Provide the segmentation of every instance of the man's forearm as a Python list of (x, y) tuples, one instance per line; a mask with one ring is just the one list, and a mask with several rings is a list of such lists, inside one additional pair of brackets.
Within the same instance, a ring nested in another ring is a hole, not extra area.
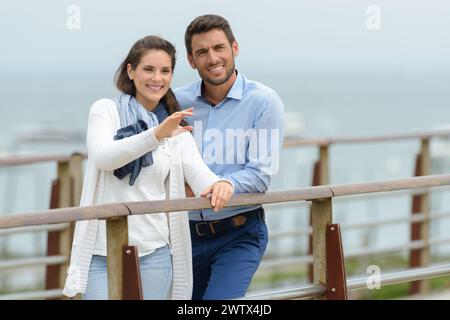
[(234, 183), (235, 187), (235, 193), (251, 193), (266, 192), (270, 184), (271, 178), (270, 176), (261, 174), (260, 172), (254, 172), (257, 170), (247, 169), (244, 169), (230, 173), (227, 173), (222, 176), (225, 179), (229, 179)]

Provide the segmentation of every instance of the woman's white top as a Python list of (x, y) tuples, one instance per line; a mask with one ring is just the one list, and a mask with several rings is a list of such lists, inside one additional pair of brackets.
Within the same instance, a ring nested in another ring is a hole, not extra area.
[[(190, 133), (184, 133), (165, 140), (161, 143), (156, 139), (153, 127), (137, 135), (119, 140), (112, 140), (120, 126), (120, 120), (115, 101), (108, 99), (103, 99), (94, 103), (89, 114), (87, 137), (88, 154), (80, 206), (90, 206), (115, 202), (161, 200), (168, 198), (172, 199), (185, 197), (184, 181), (189, 184), (196, 196), (209, 186), (220, 180), (205, 164), (199, 153), (193, 137)], [(137, 245), (140, 252), (151, 251), (169, 242), (172, 253), (173, 268), (172, 299), (190, 299), (192, 291), (192, 262), (189, 223), (187, 211), (157, 214), (154, 218), (149, 215), (129, 216), (129, 241)], [(69, 269), (63, 293), (69, 297), (85, 292), (90, 264), (94, 253), (105, 253), (105, 230), (101, 220), (94, 219), (76, 222)], [(121, 180), (112, 175), (113, 171), (149, 152), (153, 150), (154, 164), (142, 170), (133, 187), (128, 186), (129, 175)]]
[[(166, 141), (152, 152), (153, 160), (153, 164), (147, 167), (143, 167), (133, 186), (128, 185), (130, 176), (128, 175), (123, 179), (119, 179), (113, 175), (113, 171), (109, 171), (105, 172), (105, 190), (104, 188), (102, 203), (128, 202), (150, 200), (166, 200), (166, 194), (164, 182), (168, 176), (170, 169), (170, 152), (169, 143)], [(169, 243), (169, 233), (167, 217), (165, 213), (156, 213), (158, 214), (138, 215), (128, 217), (129, 239), (129, 244), (138, 247), (139, 257), (148, 254)], [(102, 219), (99, 223), (94, 254), (105, 256), (107, 255), (106, 244), (106, 222)]]

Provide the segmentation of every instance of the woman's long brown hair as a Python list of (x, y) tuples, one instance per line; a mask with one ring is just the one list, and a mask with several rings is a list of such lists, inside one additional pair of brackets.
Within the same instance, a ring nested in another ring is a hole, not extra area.
[[(135, 42), (135, 43), (131, 48), (127, 56), (121, 64), (118, 69), (115, 76), (115, 84), (118, 89), (124, 93), (134, 96), (136, 95), (136, 89), (133, 81), (129, 78), (127, 70), (127, 65), (130, 64), (132, 69), (136, 69), (143, 55), (149, 50), (163, 50), (171, 57), (172, 72), (174, 71), (176, 60), (176, 49), (170, 42), (160, 37), (151, 35), (152, 36), (147, 36)], [(163, 102), (167, 109), (169, 115), (181, 110), (176, 98), (170, 87), (166, 94), (161, 98), (161, 102)], [(189, 125), (183, 119), (180, 124), (183, 126)]]

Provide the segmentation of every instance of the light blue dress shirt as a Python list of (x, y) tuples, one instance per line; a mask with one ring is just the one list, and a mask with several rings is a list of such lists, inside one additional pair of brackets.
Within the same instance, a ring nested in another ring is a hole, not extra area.
[[(227, 95), (219, 104), (213, 106), (202, 97), (202, 81), (200, 80), (175, 90), (175, 94), (182, 109), (194, 106), (194, 116), (185, 120), (194, 127), (193, 134), (200, 152), (209, 168), (221, 178), (230, 179), (235, 185), (235, 194), (264, 192), (268, 190), (271, 180), (271, 176), (278, 172), (279, 154), (284, 136), (284, 106), (278, 94), (272, 89), (260, 83), (250, 80), (238, 73), (237, 78)], [(189, 211), (190, 220), (218, 220), (261, 207), (261, 204), (226, 208), (216, 213), (212, 209)]]

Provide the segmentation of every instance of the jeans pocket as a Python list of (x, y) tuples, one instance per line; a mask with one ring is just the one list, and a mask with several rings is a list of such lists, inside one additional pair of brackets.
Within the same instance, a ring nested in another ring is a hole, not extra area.
[(268, 242), (268, 231), (266, 223), (261, 223), (259, 228), (258, 229), (257, 233), (262, 247), (263, 252), (264, 252), (267, 246)]
[(256, 240), (261, 253), (264, 253), (266, 249), (268, 242), (268, 233), (266, 224), (262, 222), (258, 222), (253, 228), (251, 236), (252, 236), (252, 238)]

